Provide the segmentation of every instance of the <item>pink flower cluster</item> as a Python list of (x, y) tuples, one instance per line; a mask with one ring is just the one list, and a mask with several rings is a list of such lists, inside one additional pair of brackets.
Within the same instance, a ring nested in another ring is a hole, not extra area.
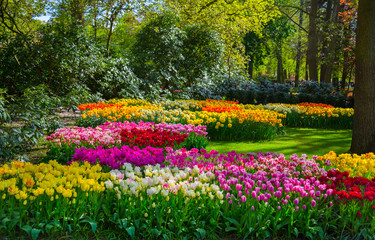
[(74, 161), (86, 161), (92, 164), (99, 164), (102, 166), (107, 166), (113, 169), (120, 169), (122, 165), (126, 163), (130, 163), (139, 166), (160, 164), (164, 161), (163, 148), (158, 148), (148, 147), (141, 149), (135, 146), (134, 147), (128, 146), (123, 146), (120, 148), (115, 147), (108, 149), (104, 149), (101, 145), (95, 149), (90, 149), (82, 148), (76, 149), (76, 152), (73, 156), (73, 160), (67, 164), (70, 165)]
[[(243, 203), (249, 198), (253, 198), (260, 202), (266, 202), (270, 200), (277, 201), (279, 205), (294, 204), (298, 211), (300, 208), (300, 203), (310, 204), (313, 208), (320, 201), (325, 199), (329, 196), (334, 194), (332, 189), (327, 189), (327, 185), (317, 180), (321, 176), (327, 176), (327, 172), (315, 162), (316, 156), (309, 160), (305, 154), (300, 157), (296, 155), (291, 155), (290, 160), (286, 160), (283, 154), (261, 153), (256, 154), (252, 153), (246, 154), (231, 152), (224, 154), (220, 154), (215, 151), (208, 152), (203, 149), (202, 150), (194, 149), (190, 151), (182, 150), (173, 151), (171, 148), (167, 148), (167, 152), (166, 161), (172, 166), (176, 166), (180, 168), (193, 168), (197, 165), (201, 172), (212, 171), (215, 175), (230, 204), (236, 200)], [(306, 209), (306, 205), (301, 205), (302, 209)]]
[(121, 138), (120, 134), (122, 130), (128, 130), (130, 131), (135, 128), (145, 130), (150, 129), (167, 130), (176, 133), (193, 133), (198, 136), (207, 136), (206, 126), (200, 126), (176, 124), (169, 124), (163, 123), (157, 124), (150, 122), (142, 122), (136, 123), (135, 122), (108, 122), (95, 128), (88, 127), (88, 128), (81, 127), (65, 128), (56, 129), (56, 132), (45, 138), (52, 143), (60, 145), (63, 144), (77, 146), (93, 147), (102, 146), (108, 148), (121, 145)]

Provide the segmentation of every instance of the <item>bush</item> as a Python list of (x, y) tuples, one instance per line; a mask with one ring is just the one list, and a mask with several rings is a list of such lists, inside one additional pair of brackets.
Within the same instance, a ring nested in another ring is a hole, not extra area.
[(147, 92), (151, 90), (161, 88), (171, 92), (195, 85), (206, 74), (213, 72), (217, 67), (217, 62), (221, 55), (223, 46), (216, 33), (200, 25), (191, 25), (183, 28), (179, 26), (179, 18), (171, 13), (165, 13), (153, 19), (144, 26), (136, 36), (137, 41), (132, 48), (132, 64), (134, 71), (139, 78), (144, 79), (141, 89)]
[(58, 24), (47, 24), (39, 29), (39, 36), (35, 39), (17, 35), (16, 37), (7, 39), (8, 43), (4, 45), (0, 52), (0, 62), (2, 63), (0, 67), (0, 88), (7, 88), (9, 94), (15, 94), (19, 96), (29, 87), (34, 87), (40, 84), (44, 84), (56, 95), (65, 98), (61, 103), (70, 108), (75, 105), (91, 100), (94, 101), (100, 98), (126, 97), (141, 98), (144, 94), (139, 89), (140, 80), (135, 76), (129, 66), (128, 60), (120, 58), (113, 59), (104, 57), (104, 50), (100, 47), (88, 36), (84, 30), (79, 28), (71, 29), (62, 26)]
[(58, 102), (55, 98), (51, 98), (47, 91), (45, 86), (38, 86), (38, 87), (26, 89), (22, 97), (12, 99), (12, 97), (6, 94), (5, 90), (0, 90), (0, 162), (5, 162), (16, 158), (28, 160), (24, 154), (34, 146), (38, 144), (38, 139), (42, 137), (45, 133), (49, 133), (62, 126), (54, 114), (53, 109)]

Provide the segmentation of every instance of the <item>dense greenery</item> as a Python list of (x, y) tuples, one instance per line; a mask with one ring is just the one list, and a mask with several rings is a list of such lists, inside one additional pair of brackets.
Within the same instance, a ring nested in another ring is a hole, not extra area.
[(56, 107), (58, 103), (49, 95), (44, 86), (37, 86), (39, 87), (25, 89), (24, 93), (21, 97), (14, 100), (3, 90), (0, 91), (0, 163), (15, 159), (22, 159), (27, 160), (27, 157), (23, 154), (28, 151), (33, 147), (38, 144), (39, 139), (47, 133), (51, 133), (56, 129), (62, 126), (58, 119), (53, 115), (54, 107)]

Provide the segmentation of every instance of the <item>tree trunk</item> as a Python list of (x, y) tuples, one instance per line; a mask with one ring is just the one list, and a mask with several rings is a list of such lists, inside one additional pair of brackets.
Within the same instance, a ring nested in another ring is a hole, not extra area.
[(347, 51), (344, 51), (343, 62), (343, 66), (341, 82), (341, 89), (344, 90), (346, 86), (345, 87), (347, 76), (348, 78), (349, 68), (349, 67), (346, 61), (348, 57), (348, 55), (349, 55)]
[(311, 0), (310, 6), (309, 21), (308, 45), (307, 58), (307, 63), (309, 67), (309, 74), (310, 80), (317, 81), (318, 81), (318, 72), (317, 63), (318, 45), (318, 41), (316, 23), (318, 4), (318, 0)]
[(250, 56), (248, 63), (248, 71), (249, 79), (253, 79), (253, 70), (254, 66), (253, 68), (254, 65), (252, 57)]
[(354, 111), (355, 109), (353, 132), (351, 150), (354, 153), (361, 154), (369, 152), (375, 152), (375, 13), (375, 0), (359, 0), (357, 34), (356, 45), (356, 67), (355, 74), (356, 78), (355, 89), (355, 100)]
[(73, 20), (74, 18), (73, 24), (76, 24), (82, 26), (84, 25), (84, 16), (85, 8), (84, 3), (81, 2), (81, 0), (75, 0), (71, 1), (71, 15)]
[[(323, 33), (322, 50), (322, 55), (320, 73), (320, 82), (330, 82), (330, 75), (328, 80), (326, 77), (327, 74), (326, 73), (330, 70), (328, 65), (332, 64), (329, 62), (329, 54), (331, 54), (329, 51), (329, 46), (331, 45), (331, 41), (327, 38), (327, 33)], [(332, 0), (327, 0), (327, 7), (326, 11), (325, 20), (326, 23), (331, 22), (332, 6)], [(331, 33), (332, 32), (328, 33), (331, 34)]]
[[(299, 74), (300, 70), (300, 64), (302, 53), (301, 49), (302, 45), (301, 40), (301, 30), (299, 27), (298, 34), (297, 49), (296, 62), (295, 79), (295, 87), (298, 87), (299, 83), (299, 78), (300, 78)], [(302, 8), (299, 13), (299, 25), (302, 26), (303, 22), (303, 13)], [(300, 0), (300, 6), (302, 7), (304, 4), (304, 0)]]
[(111, 37), (113, 33), (113, 26), (115, 18), (112, 17), (110, 23), (109, 31), (108, 33), (107, 40), (106, 49), (107, 53), (107, 57), (109, 57), (110, 53), (110, 45)]
[(308, 67), (307, 54), (306, 55), (305, 70), (305, 80), (308, 80), (309, 78)]
[(98, 19), (97, 19), (99, 14), (98, 10), (98, 6), (96, 1), (95, 0), (94, 13), (94, 31), (95, 43), (97, 40), (97, 35), (98, 23)]
[(278, 60), (277, 67), (277, 82), (282, 83), (284, 82), (284, 75), (282, 59), (282, 52), (281, 45), (280, 48), (276, 51), (278, 51), (277, 54), (277, 62)]

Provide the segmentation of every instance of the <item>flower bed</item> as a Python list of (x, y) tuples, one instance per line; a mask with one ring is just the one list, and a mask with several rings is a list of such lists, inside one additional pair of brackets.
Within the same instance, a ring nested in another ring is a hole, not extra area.
[(348, 129), (352, 128), (353, 122), (354, 109), (350, 108), (335, 108), (329, 105), (324, 104), (304, 103), (295, 105), (287, 104), (268, 104), (263, 107), (286, 115), (283, 122), (286, 126), (297, 127), (329, 128), (342, 129)]
[[(235, 235), (239, 238), (267, 238), (274, 236), (285, 238), (321, 238), (354, 237), (369, 238), (374, 235), (375, 213), (373, 209), (374, 181), (363, 178), (350, 178), (348, 173), (333, 170), (327, 171), (315, 161), (317, 157), (310, 159), (305, 155), (300, 156), (294, 155), (288, 160), (282, 154), (260, 153), (239, 154), (233, 151), (225, 154), (194, 149), (190, 151), (167, 148), (164, 167), (159, 160), (138, 164), (123, 163), (119, 169), (104, 174), (100, 165), (91, 166), (88, 161), (82, 164), (73, 161), (70, 166), (64, 166), (52, 161), (48, 164), (35, 165), (27, 163), (16, 162), (0, 167), (0, 232), (13, 236), (22, 231), (34, 239), (42, 235), (54, 235), (66, 232), (92, 231), (97, 234), (112, 231), (124, 238), (162, 238), (172, 239), (184, 237), (193, 238), (221, 238)], [(93, 155), (106, 159), (122, 154), (112, 153), (121, 149), (101, 149), (101, 153), (94, 153), (91, 149), (81, 151), (92, 151)], [(138, 149), (125, 146), (128, 156), (137, 154)], [(152, 148), (144, 148), (144, 152), (153, 152)], [(105, 166), (105, 162), (99, 162)]]
[(362, 177), (370, 178), (375, 177), (375, 153), (369, 153), (360, 155), (354, 154), (342, 154), (338, 155), (332, 151), (327, 154), (318, 158), (321, 163), (327, 165), (327, 167), (334, 168), (339, 169), (337, 170), (348, 172), (351, 177), (355, 176)]
[[(142, 121), (150, 121), (158, 123), (174, 123), (198, 125), (206, 125), (208, 134), (212, 139), (223, 140), (256, 140), (273, 139), (277, 134), (282, 132), (282, 118), (285, 116), (274, 111), (267, 110), (253, 105), (246, 106), (238, 105), (234, 102), (226, 101), (209, 100), (205, 101), (193, 101), (195, 100), (185, 101), (180, 100), (175, 102), (169, 101), (163, 102), (152, 105), (148, 103), (143, 106), (145, 107), (128, 105), (127, 100), (110, 100), (107, 107), (93, 108), (83, 113), (82, 118), (77, 122), (81, 126), (96, 126), (96, 124), (108, 121), (125, 121), (125, 120), (137, 122)], [(122, 108), (117, 107), (123, 102), (127, 103)], [(206, 109), (211, 111), (201, 111)]]
[(207, 137), (206, 126), (200, 126), (176, 124), (169, 124), (163, 123), (157, 124), (150, 122), (145, 123), (143, 122), (136, 123), (132, 122), (108, 122), (95, 128), (87, 127), (89, 128), (78, 127), (57, 129), (56, 132), (47, 137), (49, 151), (45, 160), (55, 159), (62, 163), (70, 161), (76, 149), (83, 147), (93, 149), (101, 146), (105, 148), (121, 147), (123, 145), (128, 145), (142, 147), (152, 146), (155, 147), (166, 147), (170, 146), (174, 147), (193, 148), (203, 148), (207, 146), (208, 142)]

